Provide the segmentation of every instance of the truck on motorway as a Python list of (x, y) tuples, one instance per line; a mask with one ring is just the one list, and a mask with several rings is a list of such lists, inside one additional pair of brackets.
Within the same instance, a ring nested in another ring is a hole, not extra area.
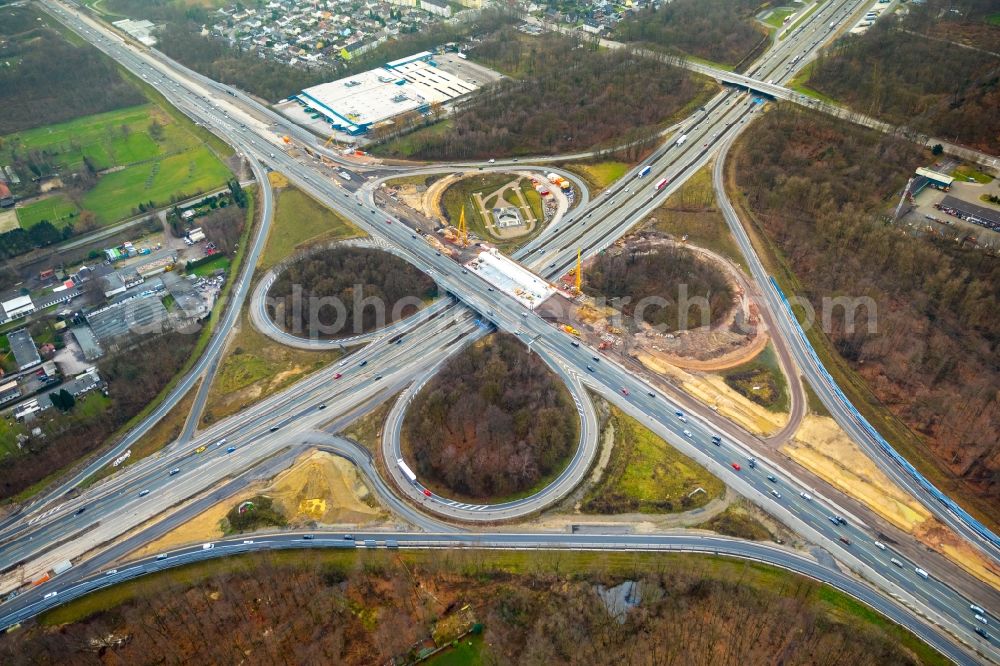
[(655, 186), (657, 191), (659, 191), (663, 189), (667, 184), (668, 183), (668, 179), (664, 178), (657, 182), (656, 186)]
[(408, 466), (402, 458), (397, 459), (397, 464), (404, 475), (412, 483), (416, 483), (416, 476)]
[(209, 542), (211, 543), (203, 543), (202, 546), (202, 550), (209, 550), (214, 549), (215, 545), (216, 544)]
[(687, 139), (687, 135), (683, 134), (677, 140), (675, 145), (679, 146), (685, 143)]
[(53, 567), (31, 582), (32, 587), (36, 587), (51, 580), (54, 577), (68, 570), (73, 566), (71, 560), (64, 560), (54, 565)]
[(929, 575), (926, 571), (919, 567), (917, 567), (913, 570), (920, 576), (925, 579), (929, 579)]
[(640, 178), (644, 177), (649, 174), (651, 170), (651, 166), (647, 165), (639, 172), (638, 177)]

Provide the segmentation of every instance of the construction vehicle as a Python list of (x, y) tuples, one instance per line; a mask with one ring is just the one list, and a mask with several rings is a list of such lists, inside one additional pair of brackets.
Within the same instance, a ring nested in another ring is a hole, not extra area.
[(286, 135), (282, 137), (283, 142), (287, 145), (290, 145), (292, 142), (291, 137)]
[(580, 337), (580, 332), (571, 325), (565, 324), (561, 327), (562, 330), (571, 335), (578, 337)]

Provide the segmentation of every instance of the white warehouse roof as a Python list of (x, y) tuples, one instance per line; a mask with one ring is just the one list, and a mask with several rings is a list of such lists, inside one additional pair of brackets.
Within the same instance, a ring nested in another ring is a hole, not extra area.
[(422, 110), (434, 103), (444, 103), (476, 90), (478, 86), (442, 70), (421, 59), (431, 55), (424, 53), (399, 60), (380, 68), (370, 70), (345, 78), (304, 89), (298, 97), (303, 102), (325, 116), (334, 124), (348, 131), (364, 129), (408, 111)]

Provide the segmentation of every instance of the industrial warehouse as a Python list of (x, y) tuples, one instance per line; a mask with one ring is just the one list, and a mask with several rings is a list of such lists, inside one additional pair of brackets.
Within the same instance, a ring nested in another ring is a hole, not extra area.
[(328, 127), (348, 138), (362, 136), (375, 126), (392, 122), (394, 118), (409, 112), (428, 113), (434, 105), (448, 104), (473, 93), (483, 85), (499, 77), (496, 73), (466, 60), (461, 54), (451, 53), (436, 54), (424, 51), (345, 78), (304, 89), (278, 106), (284, 114), (303, 125)]

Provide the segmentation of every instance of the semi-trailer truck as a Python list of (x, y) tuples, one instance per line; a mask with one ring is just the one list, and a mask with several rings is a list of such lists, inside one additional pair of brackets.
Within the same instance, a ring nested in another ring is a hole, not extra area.
[(397, 464), (404, 475), (412, 483), (416, 483), (416, 476), (408, 466), (402, 458), (397, 459)]
[(69, 570), (73, 566), (71, 560), (64, 560), (54, 565), (54, 566), (49, 570), (31, 582), (32, 587), (38, 586), (50, 580), (54, 577)]
[(668, 181), (666, 178), (662, 178), (656, 185), (656, 189), (657, 191), (661, 190), (667, 185)]
[(651, 170), (651, 166), (647, 165), (639, 172), (638, 177), (642, 178), (649, 174)]
[(684, 134), (680, 136), (676, 142), (676, 145), (679, 146), (686, 142), (687, 138), (687, 134)]

